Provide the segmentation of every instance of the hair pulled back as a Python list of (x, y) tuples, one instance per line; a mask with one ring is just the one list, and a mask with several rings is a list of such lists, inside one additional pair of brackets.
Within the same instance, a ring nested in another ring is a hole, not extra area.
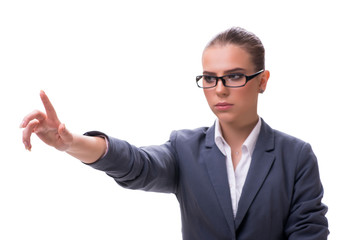
[(207, 44), (206, 49), (212, 46), (217, 45), (224, 46), (228, 44), (232, 44), (242, 48), (249, 53), (257, 71), (265, 69), (265, 50), (263, 45), (260, 39), (254, 34), (240, 27), (233, 27), (229, 29), (222, 32), (217, 35)]

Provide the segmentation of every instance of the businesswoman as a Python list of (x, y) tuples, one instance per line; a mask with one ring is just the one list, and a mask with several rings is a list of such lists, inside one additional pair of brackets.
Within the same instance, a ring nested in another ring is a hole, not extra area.
[(23, 142), (26, 148), (31, 149), (30, 137), (34, 132), (44, 142), (79, 159), (94, 168), (105, 172), (120, 185), (127, 188), (176, 194), (181, 210), (183, 239), (195, 240), (230, 239), (282, 240), (281, 239), (318, 240), (327, 239), (328, 229), (326, 214), (327, 208), (322, 202), (323, 190), (319, 175), (317, 160), (309, 144), (272, 128), (257, 114), (258, 94), (265, 92), (270, 73), (265, 69), (264, 56), (264, 47), (256, 35), (242, 28), (231, 28), (219, 34), (205, 47), (202, 57), (203, 73), (196, 77), (197, 86), (202, 88), (210, 108), (217, 117), (213, 126), (189, 130), (173, 131), (168, 142), (162, 145), (139, 148), (101, 132), (94, 131), (81, 135), (72, 134), (59, 120), (53, 107), (45, 93), (40, 94), (46, 113), (37, 110), (26, 116), (21, 124), (23, 131)]

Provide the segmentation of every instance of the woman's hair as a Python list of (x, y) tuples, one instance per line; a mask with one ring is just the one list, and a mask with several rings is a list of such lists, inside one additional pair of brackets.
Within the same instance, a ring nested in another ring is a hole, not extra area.
[(263, 45), (259, 38), (254, 34), (240, 27), (234, 27), (220, 33), (213, 38), (207, 45), (205, 49), (206, 49), (212, 46), (217, 45), (223, 46), (229, 44), (237, 45), (242, 48), (249, 53), (251, 57), (257, 71), (260, 70), (265, 69), (265, 50)]

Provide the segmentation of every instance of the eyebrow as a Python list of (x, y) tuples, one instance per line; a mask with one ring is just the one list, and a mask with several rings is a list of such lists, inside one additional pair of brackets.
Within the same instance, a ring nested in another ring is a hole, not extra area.
[[(242, 68), (233, 68), (235, 69), (231, 69), (224, 71), (224, 74), (228, 74), (240, 71), (244, 72), (246, 70)], [(216, 75), (214, 72), (204, 71), (203, 70), (203, 74), (206, 75)]]

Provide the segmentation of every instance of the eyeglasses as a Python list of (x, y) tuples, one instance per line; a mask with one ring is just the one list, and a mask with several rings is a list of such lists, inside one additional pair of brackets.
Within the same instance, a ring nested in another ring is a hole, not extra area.
[(215, 87), (220, 79), (225, 87), (236, 88), (245, 86), (247, 83), (249, 81), (260, 74), (260, 73), (264, 72), (264, 69), (259, 71), (254, 74), (248, 76), (244, 74), (240, 73), (238, 73), (230, 74), (218, 77), (216, 76), (204, 75), (200, 75), (196, 77), (197, 86), (200, 88), (205, 88), (203, 89), (211, 88)]

